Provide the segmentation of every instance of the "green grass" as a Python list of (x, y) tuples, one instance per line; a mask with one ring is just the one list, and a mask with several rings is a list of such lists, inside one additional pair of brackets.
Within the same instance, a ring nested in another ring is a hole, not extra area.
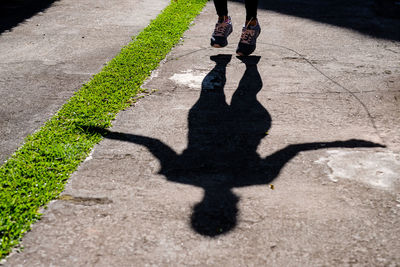
[(4, 258), (21, 240), (22, 236), (30, 229), (30, 225), (40, 218), (39, 208), (58, 196), (70, 175), (86, 157), (95, 144), (102, 139), (101, 133), (91, 131), (81, 125), (99, 128), (106, 128), (111, 126), (111, 122), (119, 111), (129, 106), (134, 96), (141, 91), (140, 87), (144, 81), (179, 40), (192, 21), (204, 6), (207, 0), (175, 0), (128, 45), (96, 75), (87, 83), (37, 132), (26, 138), (25, 143), (0, 169), (0, 258)]

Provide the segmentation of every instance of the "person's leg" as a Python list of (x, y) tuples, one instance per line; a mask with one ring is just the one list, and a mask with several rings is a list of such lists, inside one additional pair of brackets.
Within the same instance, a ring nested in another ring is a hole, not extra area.
[(217, 14), (218, 15), (220, 19), (226, 16), (228, 16), (227, 0), (214, 0), (214, 3)]
[(246, 23), (247, 25), (250, 21), (250, 25), (253, 25), (251, 24), (256, 23), (252, 26), (255, 26), (256, 25), (257, 14), (258, 0), (245, 0), (246, 16)]
[(227, 39), (227, 38), (231, 33), (233, 29), (230, 17), (228, 16), (227, 1), (228, 0), (214, 0), (214, 4), (218, 15), (218, 20), (215, 26), (215, 28), (211, 38), (211, 46), (218, 48), (224, 47), (228, 44)]
[(236, 53), (241, 56), (245, 56), (249, 55), (255, 51), (256, 47), (256, 41), (261, 31), (260, 25), (258, 23), (257, 16), (257, 12), (258, 0), (245, 0), (246, 14), (246, 18), (245, 25), (242, 30), (242, 34), (237, 48)]

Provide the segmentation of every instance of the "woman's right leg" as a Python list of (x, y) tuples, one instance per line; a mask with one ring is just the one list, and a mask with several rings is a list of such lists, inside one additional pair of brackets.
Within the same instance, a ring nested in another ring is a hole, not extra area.
[(227, 1), (228, 0), (214, 0), (214, 4), (218, 15), (218, 20), (215, 26), (215, 28), (211, 38), (211, 46), (218, 48), (224, 47), (228, 44), (227, 37), (231, 34), (232, 30), (232, 25), (230, 17), (228, 16)]
[(223, 18), (224, 16), (228, 16), (227, 1), (228, 0), (214, 0), (214, 4), (216, 9), (217, 15), (220, 17), (218, 18)]

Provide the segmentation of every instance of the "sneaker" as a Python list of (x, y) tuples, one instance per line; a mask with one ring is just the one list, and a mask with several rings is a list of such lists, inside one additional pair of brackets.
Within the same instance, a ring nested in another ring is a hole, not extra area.
[(256, 41), (261, 31), (260, 25), (259, 25), (257, 20), (257, 24), (255, 26), (245, 25), (242, 30), (242, 34), (237, 48), (236, 53), (240, 56), (247, 56), (254, 52), (256, 48)]
[(227, 37), (231, 34), (233, 29), (230, 16), (228, 19), (222, 21), (218, 21), (216, 25), (213, 33), (211, 39), (211, 46), (215, 47), (216, 48), (220, 48), (224, 47), (228, 44)]

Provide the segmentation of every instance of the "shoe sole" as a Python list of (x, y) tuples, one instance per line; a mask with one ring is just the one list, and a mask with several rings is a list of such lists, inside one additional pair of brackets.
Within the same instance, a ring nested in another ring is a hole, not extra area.
[(217, 48), (222, 48), (227, 46), (228, 44), (228, 42), (225, 42), (227, 43), (223, 45), (216, 43), (210, 42), (212, 43), (210, 43), (212, 47)]

